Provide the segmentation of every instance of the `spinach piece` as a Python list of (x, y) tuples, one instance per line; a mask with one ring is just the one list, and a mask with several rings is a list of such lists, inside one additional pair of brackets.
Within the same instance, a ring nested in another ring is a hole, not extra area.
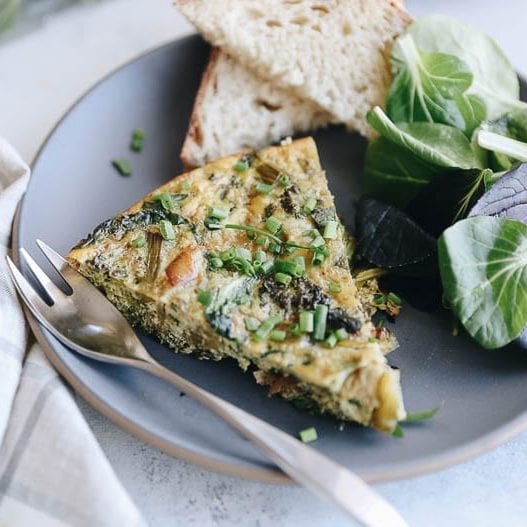
[(229, 339), (234, 340), (236, 336), (233, 331), (232, 321), (229, 316), (229, 312), (244, 301), (250, 294), (256, 281), (256, 278), (237, 277), (213, 292), (211, 300), (205, 311), (206, 317), (209, 323), (219, 335)]
[[(496, 42), (478, 30), (462, 23), (450, 17), (442, 15), (431, 15), (420, 19), (413, 23), (402, 36), (410, 35), (413, 39), (417, 48), (425, 52), (432, 53), (437, 52), (455, 56), (467, 65), (473, 76), (472, 83), (464, 94), (476, 96), (486, 106), (486, 118), (490, 120), (496, 119), (515, 108), (527, 108), (526, 104), (519, 101), (519, 82), (515, 71), (510, 62)], [(396, 44), (393, 51), (395, 61), (404, 61), (404, 57), (399, 53), (399, 48)]]
[(374, 199), (362, 196), (357, 205), (356, 214), (355, 234), (356, 242), (355, 256), (368, 263), (384, 269), (391, 269), (400, 268), (423, 262), (433, 257), (435, 260), (436, 248), (436, 239), (428, 234), (408, 216), (398, 209)]
[[(465, 130), (469, 136), (472, 131), (471, 126), (475, 123), (472, 114), (476, 111), (470, 100), (462, 97), (471, 84), (474, 77), (466, 63), (453, 55), (437, 52), (424, 52), (417, 49), (413, 37), (407, 34), (400, 37), (395, 43), (393, 49), (392, 61), (396, 74), (387, 98), (387, 113), (394, 122), (414, 122), (423, 121), (443, 123)], [(469, 117), (466, 121), (461, 108), (463, 108)], [(459, 97), (463, 103), (458, 106), (456, 101)], [(478, 114), (482, 105), (477, 105)]]
[(446, 169), (452, 169), (459, 168), (464, 169), (483, 168), (482, 160), (480, 154), (461, 131), (456, 128), (442, 124), (422, 122), (394, 124), (380, 107), (376, 107), (367, 114), (368, 122), (380, 135), (397, 145), (408, 150), (422, 161), (430, 165)]
[(151, 225), (159, 224), (161, 220), (168, 220), (173, 225), (190, 224), (190, 222), (178, 214), (164, 209), (162, 205), (159, 201), (154, 201), (150, 202), (145, 202), (142, 209), (136, 213), (121, 215), (106, 221), (97, 226), (92, 233), (78, 243), (75, 248), (81, 248), (86, 247), (93, 243), (101, 241), (109, 236), (113, 236), (118, 240), (122, 239), (127, 232), (137, 229), (143, 229)]
[(380, 137), (369, 143), (366, 153), (364, 173), (365, 185), (365, 192), (381, 200), (403, 208), (427, 186), (440, 171), (420, 159), (404, 148), (396, 145), (383, 137)]
[(472, 337), (486, 349), (498, 348), (506, 345), (519, 336), (527, 321), (527, 225), (512, 219), (484, 216), (476, 216), (460, 221), (445, 231), (438, 242), (439, 265), (445, 298), (458, 318)]

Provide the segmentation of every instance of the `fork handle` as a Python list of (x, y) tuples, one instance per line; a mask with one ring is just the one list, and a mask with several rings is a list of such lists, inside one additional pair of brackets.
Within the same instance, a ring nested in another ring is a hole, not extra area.
[(198, 401), (223, 419), (258, 447), (289, 476), (314, 492), (327, 498), (364, 525), (370, 527), (407, 527), (407, 523), (391, 505), (359, 477), (316, 450), (302, 443), (295, 438), (264, 421), (226, 401), (204, 390), (156, 362), (152, 361), (137, 366), (172, 384)]

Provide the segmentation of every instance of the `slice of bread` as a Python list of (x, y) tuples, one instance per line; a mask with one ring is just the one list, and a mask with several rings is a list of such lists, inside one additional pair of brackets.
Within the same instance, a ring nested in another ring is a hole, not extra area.
[[(219, 2), (200, 0), (173, 0), (180, 10), (212, 44), (228, 54), (258, 77), (268, 80), (272, 84), (311, 102), (332, 115), (334, 121), (341, 122), (367, 136), (372, 134), (364, 116), (375, 105), (383, 105), (391, 78), (389, 59), (389, 52), (393, 40), (411, 21), (400, 0), (226, 0)], [(244, 126), (242, 112), (238, 116), (238, 126)], [(229, 108), (235, 108), (237, 98), (233, 97)]]
[(226, 54), (214, 47), (203, 76), (194, 105), (189, 128), (181, 153), (181, 159), (186, 167), (194, 167), (201, 166), (215, 159), (247, 148), (258, 149), (268, 145), (296, 132), (305, 132), (326, 125), (332, 121), (332, 116), (312, 102), (303, 100), (280, 88), (276, 88), (269, 82), (259, 78)]

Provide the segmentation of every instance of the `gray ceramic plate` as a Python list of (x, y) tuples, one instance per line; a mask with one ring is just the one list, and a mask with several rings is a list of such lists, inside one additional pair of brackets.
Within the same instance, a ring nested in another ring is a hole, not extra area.
[[(279, 399), (269, 399), (248, 373), (244, 374), (233, 362), (214, 363), (176, 355), (147, 336), (141, 336), (146, 346), (162, 363), (215, 393), (293, 434), (310, 425), (316, 426), (320, 438), (314, 446), (370, 481), (390, 480), (433, 470), (466, 459), (498, 444), (524, 428), (527, 423), (527, 354), (482, 351), (464, 337), (453, 337), (448, 316), (431, 315), (405, 308), (394, 328), (402, 346), (390, 356), (391, 363), (400, 367), (407, 409), (413, 410), (431, 407), (443, 401), (445, 406), (433, 421), (407, 428), (402, 440), (350, 425), (340, 432), (334, 419), (310, 416)], [(33, 240), (40, 238), (64, 253), (99, 222), (115, 214), (180, 171), (178, 156), (208, 48), (197, 36), (178, 41), (140, 58), (103, 80), (77, 103), (52, 132), (34, 164), (33, 175), (15, 225), (14, 248), (25, 247), (44, 265)], [(127, 430), (173, 454), (220, 471), (274, 481), (287, 479), (259, 452), (201, 406), (145, 372), (88, 361), (67, 350), (33, 321), (32, 325), (53, 364), (88, 401)], [(339, 212), (349, 221), (352, 204), (359, 191), (365, 141), (339, 128), (332, 128), (315, 135)], [(146, 147), (140, 155), (128, 151), (130, 133), (136, 126), (146, 129)], [(129, 179), (118, 176), (110, 165), (110, 160), (120, 156), (130, 158), (134, 173)]]

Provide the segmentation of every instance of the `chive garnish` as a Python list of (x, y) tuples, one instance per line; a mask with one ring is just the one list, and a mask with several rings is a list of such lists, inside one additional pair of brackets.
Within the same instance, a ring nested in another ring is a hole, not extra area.
[(278, 315), (270, 317), (261, 323), (259, 327), (256, 331), (254, 335), (254, 340), (260, 342), (267, 338), (276, 325), (282, 322), (282, 318)]
[(282, 330), (278, 330), (274, 329), (276, 330), (272, 330), (269, 336), (270, 339), (277, 342), (281, 342), (285, 341), (286, 337), (286, 331)]
[(153, 196), (152, 199), (154, 201), (159, 201), (165, 210), (172, 210), (174, 207), (174, 202), (172, 197), (170, 193), (166, 192), (162, 192)]
[(138, 128), (134, 129), (132, 133), (130, 145), (130, 149), (135, 152), (141, 152), (143, 148), (144, 144), (144, 139), (145, 135), (143, 130)]
[(223, 261), (218, 257), (211, 257), (213, 258), (209, 258), (209, 264), (211, 268), (211, 269), (215, 270), (219, 269), (223, 267)]
[(284, 174), (282, 175), (280, 175), (278, 179), (278, 184), (282, 187), (286, 187), (288, 186), (290, 181), (288, 176)]
[(223, 224), (218, 220), (215, 218), (206, 218), (204, 221), (205, 226), (210, 230), (220, 230), (224, 228)]
[(301, 333), (312, 333), (314, 329), (314, 312), (310, 311), (301, 311), (299, 317), (299, 325)]
[(265, 236), (258, 236), (255, 241), (256, 244), (265, 248), (267, 248), (270, 239)]
[(333, 280), (330, 280), (329, 285), (329, 292), (333, 294), (336, 294), (341, 292), (342, 290), (342, 286), (340, 283)]
[(307, 199), (304, 204), (303, 209), (306, 214), (310, 214), (316, 208), (317, 200), (315, 197), (312, 196), (308, 198)]
[(273, 185), (265, 183), (257, 183), (256, 187), (256, 191), (261, 194), (267, 195), (271, 193), (273, 189)]
[(235, 249), (235, 256), (250, 261), (252, 261), (252, 255), (251, 251), (245, 248), (241, 247)]
[(131, 245), (135, 248), (141, 248), (145, 246), (146, 242), (146, 240), (144, 236), (140, 236), (131, 241)]
[(212, 295), (210, 291), (204, 290), (199, 290), (197, 294), (197, 296), (198, 302), (205, 306), (207, 306), (211, 303), (212, 297)]
[(275, 260), (275, 270), (279, 272), (287, 274), (292, 276), (299, 277), (303, 275), (305, 270), (305, 265), (303, 266), (296, 261), (292, 260)]
[(277, 272), (274, 276), (276, 282), (280, 284), (285, 286), (289, 285), (292, 279), (293, 278), (289, 275), (281, 272)]
[(402, 299), (399, 296), (392, 292), (389, 292), (387, 296), (387, 299), (394, 304), (399, 305), (403, 304), (402, 303)]
[(397, 424), (395, 428), (392, 433), (392, 436), (399, 438), (400, 438), (404, 437), (404, 433), (403, 428), (399, 425), (401, 424)]
[(252, 317), (248, 317), (244, 319), (245, 328), (249, 331), (252, 332), (257, 330), (260, 325), (259, 321), (256, 318)]
[(216, 207), (209, 207), (209, 211), (208, 216), (210, 218), (216, 218), (214, 219), (220, 220), (225, 219), (228, 215), (228, 213), (223, 209)]
[(272, 242), (271, 242), (268, 248), (271, 253), (279, 255), (282, 251), (282, 245), (278, 243)]
[(346, 330), (343, 328), (339, 328), (339, 329), (335, 331), (335, 335), (338, 341), (344, 340), (348, 338), (348, 334)]
[(260, 269), (262, 274), (267, 274), (273, 270), (274, 266), (274, 262), (269, 260), (267, 260), (261, 264)]
[(271, 216), (265, 221), (265, 226), (268, 231), (274, 235), (275, 235), (280, 231), (281, 227), (281, 223), (276, 217), (272, 216)]
[(265, 262), (267, 259), (266, 253), (263, 251), (256, 251), (254, 255), (254, 259), (255, 263), (257, 261), (261, 263)]
[(116, 159), (111, 162), (113, 166), (118, 172), (121, 176), (130, 176), (132, 173), (131, 167), (129, 163), (126, 159), (122, 158), (118, 159)]
[(233, 169), (237, 172), (244, 172), (247, 170), (248, 166), (246, 162), (242, 161), (238, 161), (238, 162), (234, 164)]
[(316, 441), (318, 438), (317, 432), (315, 428), (314, 427), (311, 427), (304, 429), (299, 432), (299, 436), (300, 440), (304, 443), (308, 443)]
[(329, 348), (334, 348), (336, 345), (338, 340), (336, 335), (333, 333), (331, 333), (324, 341), (323, 343), (324, 347)]
[(296, 337), (300, 336), (302, 332), (299, 324), (293, 324), (289, 329), (291, 335)]
[(325, 339), (326, 327), (328, 311), (328, 306), (324, 304), (317, 304), (315, 309), (314, 320), (314, 324), (313, 337), (315, 340), (322, 341)]
[(190, 183), (187, 181), (185, 181), (181, 183), (181, 190), (186, 191), (190, 190)]
[(324, 227), (323, 238), (328, 239), (336, 239), (337, 237), (337, 229), (338, 225), (337, 221), (333, 220), (329, 220)]
[(230, 248), (226, 250), (225, 250), (220, 253), (220, 258), (221, 258), (223, 262), (226, 262), (233, 259), (236, 255), (235, 250), (234, 248)]
[(325, 245), (325, 241), (324, 240), (321, 236), (318, 236), (314, 238), (311, 243), (310, 246), (312, 249), (317, 249)]
[(167, 220), (161, 220), (159, 224), (160, 233), (165, 240), (175, 240), (175, 232), (172, 224)]
[(383, 294), (375, 294), (373, 300), (376, 305), (381, 305), (386, 303), (386, 296)]
[[(261, 229), (252, 226), (235, 224), (225, 224), (224, 227), (228, 229), (242, 230), (249, 232), (253, 232), (262, 237), (266, 237), (280, 244), (282, 243), (282, 240), (278, 237), (271, 233)], [(256, 242), (258, 244), (258, 237)]]

